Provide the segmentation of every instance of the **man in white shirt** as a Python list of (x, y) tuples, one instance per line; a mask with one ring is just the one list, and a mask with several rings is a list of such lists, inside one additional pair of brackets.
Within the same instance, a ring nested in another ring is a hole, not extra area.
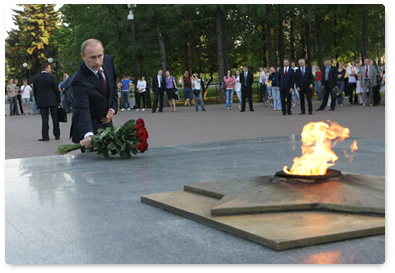
[(32, 88), (28, 85), (27, 84), (27, 80), (23, 80), (23, 85), (21, 88), (22, 100), (23, 110), (24, 115), (29, 114), (30, 110), (30, 101), (32, 90)]
[(348, 91), (349, 101), (351, 105), (357, 103), (357, 96), (356, 92), (354, 95), (354, 91), (356, 91), (357, 80), (357, 75), (359, 71), (355, 61), (353, 60), (352, 59), (351, 64), (347, 69), (349, 75), (348, 84)]

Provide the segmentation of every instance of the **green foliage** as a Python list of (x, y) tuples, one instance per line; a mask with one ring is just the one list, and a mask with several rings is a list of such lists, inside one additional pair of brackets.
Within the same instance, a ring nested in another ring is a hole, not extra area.
[[(290, 5), (268, 4), (255, 5), (247, 4), (240, 5), (162, 4), (153, 5), (138, 4), (134, 10), (138, 75), (146, 75), (148, 82), (161, 66), (159, 47), (159, 34), (165, 43), (167, 68), (176, 76), (181, 76), (191, 63), (192, 72), (198, 72), (207, 78), (209, 74), (218, 80), (218, 68), (216, 22), (216, 14), (219, 9), (225, 13), (226, 34), (224, 42), (227, 48), (228, 65), (225, 69), (236, 69), (247, 63), (254, 72), (259, 66), (280, 65), (279, 54), (282, 50), (287, 58), (294, 55), (296, 59), (306, 57), (308, 44), (311, 49), (309, 53), (313, 64), (317, 63), (318, 53), (316, 18), (322, 18), (321, 33), (323, 38), (322, 47), (322, 54), (343, 61), (362, 57), (363, 46), (362, 31), (362, 5), (348, 4), (341, 5), (295, 4)], [(72, 74), (77, 70), (82, 61), (80, 55), (80, 47), (83, 41), (89, 38), (96, 38), (103, 42), (105, 53), (112, 55), (119, 75), (124, 73), (133, 76), (132, 23), (126, 19), (130, 11), (126, 4), (87, 4), (83, 5), (65, 4), (60, 9), (60, 24), (54, 28), (58, 16), (53, 11), (53, 5), (23, 5), (26, 11), (17, 13), (15, 19), (18, 29), (10, 32), (6, 44), (6, 56), (9, 74), (26, 73), (21, 64), (25, 62), (43, 60), (41, 53), (47, 58), (50, 51), (57, 53), (57, 60)], [(370, 59), (378, 58), (377, 49), (379, 42), (381, 53), (385, 57), (385, 9), (383, 5), (368, 5), (369, 21), (368, 27)], [(41, 40), (47, 53), (40, 51), (38, 43), (31, 56), (25, 51), (34, 47), (32, 35), (44, 35), (35, 28), (27, 30), (31, 26), (39, 26), (40, 14), (51, 14), (53, 21), (48, 45), (45, 39)], [(273, 37), (273, 51), (270, 51), (268, 38), (271, 30)], [(281, 22), (284, 22), (284, 34), (279, 31)], [(291, 33), (291, 18), (294, 25), (294, 32)], [(284, 44), (281, 48), (280, 37), (284, 37)], [(47, 11), (40, 10), (39, 7), (46, 7)], [(160, 26), (160, 35), (156, 27)], [(290, 43), (294, 39), (294, 48)], [(309, 32), (306, 36), (306, 26)]]
[(53, 39), (55, 31), (59, 22), (59, 13), (54, 10), (55, 4), (50, 4), (46, 5), (42, 4), (19, 4), (24, 10), (12, 10), (17, 14), (13, 16), (14, 24), (18, 27), (8, 32), (8, 36), (6, 40), (6, 55), (7, 63), (9, 68), (8, 72), (10, 77), (25, 78), (28, 76), (27, 69), (21, 65), (26, 62), (31, 75), (35, 75), (41, 71), (41, 64), (47, 61), (51, 57), (56, 60), (57, 54), (56, 44)]

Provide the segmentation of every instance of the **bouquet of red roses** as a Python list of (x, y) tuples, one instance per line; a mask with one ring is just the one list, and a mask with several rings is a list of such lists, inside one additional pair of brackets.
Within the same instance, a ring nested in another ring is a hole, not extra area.
[[(131, 120), (128, 121), (120, 127), (116, 127), (112, 130), (111, 128), (99, 129), (97, 134), (91, 137), (91, 142), (92, 148), (84, 150), (89, 153), (92, 149), (96, 150), (98, 155), (102, 155), (107, 158), (111, 155), (119, 154), (123, 158), (131, 158), (132, 154), (143, 153), (148, 149), (148, 144), (147, 140), (149, 136), (143, 119), (139, 118), (137, 121)], [(56, 154), (62, 155), (75, 150), (81, 149), (83, 147), (78, 143), (74, 144), (59, 145)]]

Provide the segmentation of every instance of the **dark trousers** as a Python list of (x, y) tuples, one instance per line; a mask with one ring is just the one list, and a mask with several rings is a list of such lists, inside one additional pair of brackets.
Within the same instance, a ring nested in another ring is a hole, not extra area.
[(246, 88), (242, 88), (242, 110), (245, 111), (246, 101), (247, 97), (249, 101), (249, 107), (251, 112), (253, 110), (252, 93), (252, 88), (244, 87)]
[(348, 83), (348, 92), (349, 100), (350, 104), (353, 104), (358, 102), (356, 91), (354, 95), (354, 90), (356, 90), (356, 83)]
[(154, 99), (154, 103), (152, 108), (152, 112), (155, 112), (157, 107), (158, 99), (159, 97), (159, 112), (162, 112), (163, 110), (164, 94), (163, 90), (158, 90), (160, 91), (156, 91), (155, 94)]
[(41, 107), (39, 108), (41, 113), (42, 121), (42, 138), (45, 139), (49, 139), (49, 111), (50, 111), (53, 124), (53, 133), (56, 138), (60, 137), (60, 131), (57, 106), (52, 106), (54, 107)]
[(331, 96), (331, 101), (330, 108), (334, 110), (335, 109), (336, 101), (336, 96), (333, 96), (331, 91), (333, 90), (329, 89), (328, 82), (329, 81), (325, 81), (324, 84), (324, 89), (323, 100), (321, 106), (320, 105), (319, 109), (324, 110), (328, 102), (329, 96)]
[(299, 93), (300, 95), (301, 113), (305, 113), (305, 97), (306, 95), (308, 106), (308, 112), (311, 113), (312, 113), (313, 109), (312, 104), (312, 90), (310, 89), (300, 89)]
[(72, 112), (71, 111), (72, 103), (71, 90), (68, 90), (64, 92), (65, 100), (65, 108), (68, 113)]
[(17, 96), (13, 96), (15, 97), (11, 97), (9, 98), (10, 112), (10, 116), (15, 115), (19, 115), (19, 112), (17, 102)]
[[(285, 114), (287, 113), (290, 114), (292, 113), (291, 109), (292, 93), (289, 92), (289, 90), (280, 89), (280, 95), (281, 101), (282, 113)], [(287, 103), (285, 103), (285, 99), (287, 99)]]
[(19, 106), (20, 112), (23, 116), (23, 113), (24, 115), (22, 102), (21, 95), (22, 94), (19, 94), (15, 97), (17, 97), (17, 99)]
[(136, 99), (136, 104), (138, 109), (142, 108), (140, 106), (141, 104), (140, 103), (142, 97), (143, 107), (144, 109), (146, 106), (146, 92), (142, 92), (142, 93), (137, 92), (135, 93)]
[[(259, 95), (259, 101), (257, 102), (263, 102), (263, 98), (265, 95), (266, 87), (267, 86), (263, 83), (260, 84)], [(267, 100), (266, 96), (265, 99), (266, 100)]]

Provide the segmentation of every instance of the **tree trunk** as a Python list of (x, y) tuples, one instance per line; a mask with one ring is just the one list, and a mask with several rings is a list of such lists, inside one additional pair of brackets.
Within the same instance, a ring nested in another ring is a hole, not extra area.
[(305, 22), (306, 39), (306, 43), (307, 53), (306, 63), (310, 68), (312, 67), (311, 60), (311, 38), (310, 40), (311, 35), (310, 26), (309, 22)]
[(364, 52), (365, 58), (369, 58), (369, 50), (368, 31), (368, 6), (369, 5), (365, 4), (363, 6), (363, 42)]
[(295, 60), (296, 58), (295, 41), (295, 37), (294, 24), (295, 26), (294, 20), (292, 17), (290, 20), (290, 48), (291, 54), (290, 56), (292, 60)]
[(161, 67), (164, 73), (167, 69), (166, 52), (166, 51), (164, 39), (161, 31), (159, 18), (158, 20), (157, 18), (156, 31), (157, 29), (158, 41), (159, 45), (160, 59)]
[(281, 64), (285, 57), (285, 44), (284, 39), (285, 41), (284, 32), (285, 24), (285, 20), (284, 20), (281, 18), (279, 22), (279, 41), (278, 48), (280, 63)]
[(223, 50), (224, 66), (224, 70), (230, 69), (229, 64), (228, 42), (227, 27), (227, 19), (226, 21), (227, 14), (226, 10), (222, 10), (221, 13), (221, 22), (222, 30)]
[(267, 54), (267, 49), (266, 40), (267, 34), (266, 36), (267, 30), (266, 24), (262, 24), (262, 37), (263, 53), (263, 65), (264, 67), (268, 67)]
[(191, 42), (191, 36), (189, 28), (189, 22), (187, 6), (184, 6), (183, 11), (185, 28), (184, 26), (184, 34), (187, 40), (185, 44), (185, 70), (189, 72), (189, 75), (192, 75), (192, 52), (191, 45), (190, 40)]
[[(166, 52), (165, 44), (163, 36), (161, 31), (159, 18), (157, 18), (157, 22), (156, 27), (158, 38), (159, 47), (160, 57), (161, 68), (163, 71), (163, 75), (167, 69)], [(167, 95), (165, 95), (164, 98), (164, 107), (169, 107), (169, 103), (167, 97)]]
[(269, 4), (266, 5), (267, 11), (267, 13), (268, 17), (266, 21), (268, 22), (267, 25), (267, 44), (269, 52), (269, 60), (270, 66), (277, 67), (276, 58), (277, 55), (275, 51), (274, 42), (274, 30), (272, 25), (270, 22), (272, 21), (269, 19), (271, 16), (272, 10), (272, 6)]
[[(222, 11), (218, 8), (216, 15), (216, 29), (217, 49), (218, 66), (219, 82), (223, 82), (223, 79), (225, 75), (224, 62), (223, 42), (222, 21)], [(219, 93), (220, 95), (220, 102), (223, 103), (225, 102), (225, 95), (224, 90), (220, 89)]]
[(378, 59), (377, 64), (380, 68), (381, 66), (381, 49), (380, 34), (379, 37), (377, 45), (377, 55)]
[(304, 28), (304, 26), (302, 23), (301, 28), (300, 35), (301, 37), (300, 42), (301, 46), (300, 51), (300, 55), (298, 55), (302, 58), (306, 58), (306, 41), (305, 32), (303, 28)]
[(323, 58), (324, 60), (323, 51), (323, 43), (322, 24), (322, 17), (317, 13), (317, 9), (316, 11), (315, 18), (315, 32), (317, 47), (317, 64), (320, 68), (322, 71), (324, 67), (324, 65)]

